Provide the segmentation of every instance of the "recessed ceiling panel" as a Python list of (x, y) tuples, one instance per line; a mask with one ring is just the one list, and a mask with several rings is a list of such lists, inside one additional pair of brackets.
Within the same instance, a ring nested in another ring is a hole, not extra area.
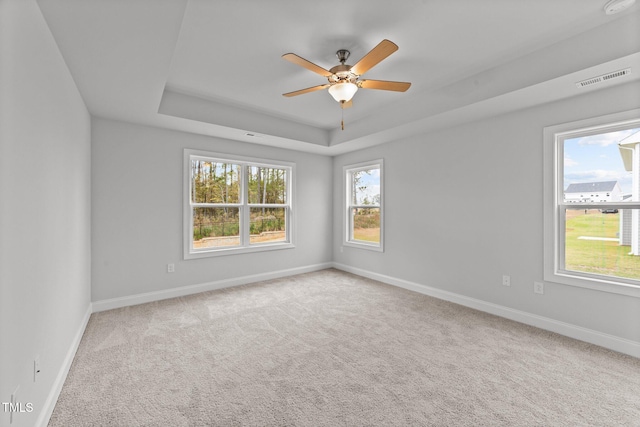
[[(417, 131), (421, 122), (444, 111), (484, 101), (637, 52), (640, 23), (639, 5), (617, 15), (604, 14), (604, 0), (521, 1), (507, 0), (406, 0), (395, 2), (375, 0), (325, 0), (321, 2), (282, 0), (147, 0), (125, 1), (85, 0), (38, 0), (41, 10), (91, 114), (148, 125), (185, 129), (216, 136), (223, 129), (255, 130), (256, 122), (266, 131), (274, 126), (291, 128), (273, 135), (290, 141), (303, 141), (315, 150), (356, 141), (381, 140), (374, 135), (403, 127)], [(281, 94), (326, 83), (326, 78), (281, 58), (284, 53), (294, 53), (327, 69), (339, 64), (335, 51), (345, 48), (352, 53), (346, 64), (353, 65), (383, 39), (392, 40), (400, 49), (365, 73), (366, 79), (412, 82), (407, 92), (360, 89), (354, 96), (353, 107), (342, 110), (325, 89), (289, 98)], [(194, 97), (198, 102), (211, 103), (211, 115), (205, 119), (185, 118), (184, 105), (170, 105), (181, 112), (170, 118), (167, 102), (163, 114), (158, 114), (165, 91)], [(604, 35), (603, 39), (593, 40), (592, 33)], [(577, 50), (564, 50), (564, 46), (578, 46)], [(221, 132), (225, 138), (238, 132)], [(339, 129), (344, 115), (345, 131)]]

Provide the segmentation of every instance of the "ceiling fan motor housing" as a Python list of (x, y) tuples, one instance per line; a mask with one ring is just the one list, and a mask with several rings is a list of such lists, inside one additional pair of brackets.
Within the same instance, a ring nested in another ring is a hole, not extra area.
[(345, 83), (349, 82), (351, 83), (355, 83), (358, 76), (349, 70), (353, 67), (350, 65), (341, 64), (333, 67), (330, 69), (331, 75), (327, 77), (329, 82), (333, 84), (336, 83)]

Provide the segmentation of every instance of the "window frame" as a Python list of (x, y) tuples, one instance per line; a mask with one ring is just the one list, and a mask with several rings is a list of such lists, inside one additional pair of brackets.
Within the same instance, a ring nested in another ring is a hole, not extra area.
[[(584, 136), (617, 131), (640, 126), (640, 108), (628, 111), (567, 123), (546, 127), (543, 131), (544, 145), (543, 149), (544, 161), (543, 181), (544, 237), (544, 280), (562, 284), (617, 294), (640, 297), (640, 281), (636, 280), (569, 270), (564, 270), (565, 226), (565, 210), (569, 207), (576, 208), (576, 203), (564, 202), (564, 140)], [(579, 202), (580, 209), (640, 209), (640, 202)]]
[[(381, 252), (384, 252), (384, 162), (382, 158), (370, 161), (347, 165), (343, 166), (343, 181), (344, 197), (343, 212), (344, 216), (343, 221), (343, 240), (342, 244), (346, 246), (364, 249)], [(376, 167), (380, 172), (380, 203), (377, 205), (351, 205), (352, 193), (351, 177), (353, 173), (364, 170), (375, 169)], [(373, 208), (371, 207), (380, 209), (380, 243), (353, 240), (352, 235), (353, 233), (351, 209), (354, 208)]]
[[(257, 158), (191, 149), (185, 149), (183, 156), (183, 256), (184, 260), (248, 253), (295, 248), (295, 223), (295, 163), (283, 161)], [(240, 190), (240, 199), (238, 203), (222, 204), (211, 203), (207, 205), (222, 205), (239, 209), (239, 246), (226, 246), (197, 249), (193, 249), (193, 207), (211, 207), (193, 203), (191, 196), (192, 189), (191, 162), (196, 159), (220, 163), (230, 163), (240, 166), (239, 180)], [(287, 170), (286, 183), (286, 201), (282, 204), (255, 204), (249, 203), (249, 189), (247, 183), (247, 167), (261, 167), (283, 169)], [(263, 207), (285, 208), (286, 237), (284, 241), (274, 242), (250, 243), (250, 209)]]

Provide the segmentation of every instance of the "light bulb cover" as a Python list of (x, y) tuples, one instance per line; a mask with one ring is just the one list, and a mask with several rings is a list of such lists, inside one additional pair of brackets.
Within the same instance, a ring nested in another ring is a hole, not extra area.
[(330, 86), (328, 90), (331, 96), (338, 102), (346, 102), (350, 101), (358, 89), (358, 87), (356, 84), (349, 82), (342, 83), (337, 83)]

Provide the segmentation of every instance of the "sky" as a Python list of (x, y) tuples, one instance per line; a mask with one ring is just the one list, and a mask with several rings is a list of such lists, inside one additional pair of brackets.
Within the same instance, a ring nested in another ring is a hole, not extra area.
[(360, 173), (360, 183), (359, 187), (357, 191), (358, 203), (363, 203), (364, 197), (368, 198), (370, 202), (374, 200), (374, 197), (380, 193), (380, 169), (373, 169), (368, 171), (368, 173)]
[(640, 127), (626, 130), (564, 140), (564, 188), (573, 183), (579, 183), (609, 181), (618, 181), (623, 194), (631, 194), (631, 172), (627, 172), (624, 167), (618, 146), (619, 142), (630, 135), (640, 131)]

